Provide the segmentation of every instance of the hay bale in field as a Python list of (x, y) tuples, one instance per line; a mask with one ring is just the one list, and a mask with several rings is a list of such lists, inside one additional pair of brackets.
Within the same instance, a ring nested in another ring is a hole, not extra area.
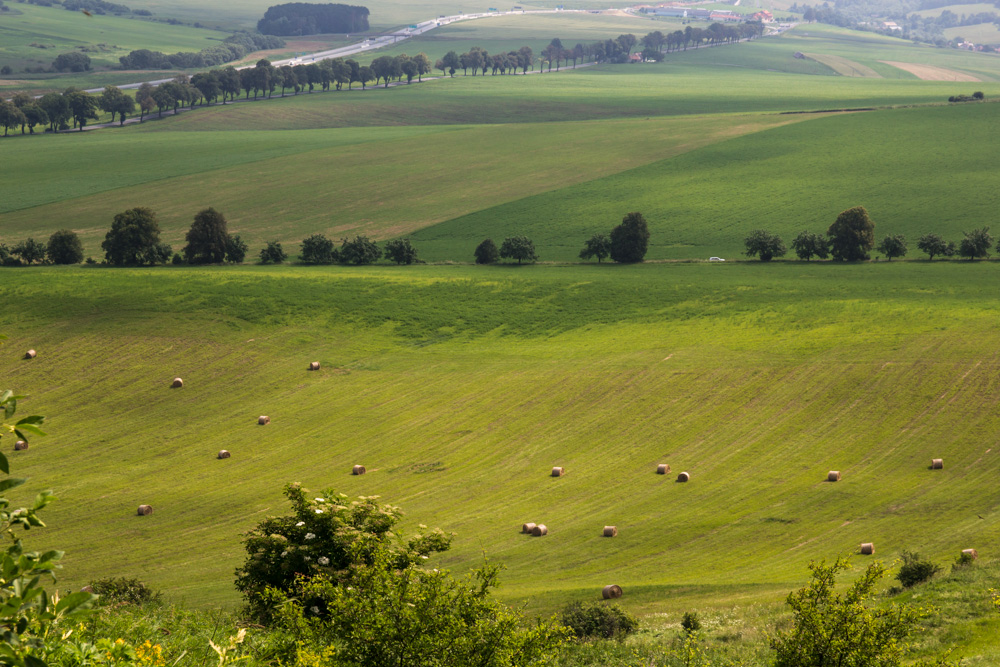
[(183, 386), (183, 382), (182, 378), (178, 377), (175, 377), (172, 382), (171, 387), (172, 388), (182, 388)]
[(690, 479), (690, 474), (687, 472), (681, 472), (678, 476), (676, 481), (680, 483), (688, 482)]
[(672, 471), (669, 464), (659, 464), (656, 469), (657, 474), (664, 475)]
[(308, 370), (313, 371), (319, 370), (320, 368), (320, 362), (316, 361), (309, 363), (309, 367)]
[(81, 588), (81, 592), (89, 593), (93, 594), (94, 590), (92, 586), (91, 585), (87, 585)]
[(262, 415), (258, 417), (258, 425), (266, 425), (270, 423), (270, 420), (268, 416), (267, 416)]
[(976, 549), (966, 549), (962, 550), (962, 555), (967, 555), (972, 557), (973, 560), (978, 559), (978, 553)]
[(943, 459), (932, 459), (932, 463), (931, 468), (934, 469), (943, 469)]
[(229, 451), (223, 449), (218, 452), (217, 457), (219, 459), (227, 459), (231, 457), (231, 455)]
[(551, 477), (560, 477), (564, 475), (565, 471), (563, 467), (552, 467)]
[(827, 481), (832, 482), (836, 482), (841, 480), (841, 473), (838, 471), (829, 471)]
[(622, 597), (623, 592), (620, 586), (616, 585), (608, 585), (603, 588), (602, 594), (603, 599), (617, 599)]
[(603, 537), (616, 537), (618, 533), (616, 526), (605, 526), (603, 530)]
[(352, 475), (364, 475), (366, 472), (366, 467), (362, 465), (354, 465), (352, 471)]
[(34, 349), (30, 349), (25, 353), (24, 358), (25, 359), (32, 359), (36, 357), (36, 352)]
[(543, 524), (539, 524), (532, 527), (531, 534), (536, 537), (547, 535), (548, 531), (547, 527)]
[(149, 505), (139, 505), (137, 515), (140, 516), (147, 516), (153, 514), (153, 508)]
[(22, 440), (15, 441), (14, 451), (20, 451), (27, 450), (29, 446), (27, 442)]
[(863, 555), (874, 555), (874, 543), (862, 543), (860, 546), (860, 553)]
[(533, 531), (536, 526), (536, 524), (532, 522), (527, 522), (522, 525), (521, 532), (525, 534), (529, 534)]

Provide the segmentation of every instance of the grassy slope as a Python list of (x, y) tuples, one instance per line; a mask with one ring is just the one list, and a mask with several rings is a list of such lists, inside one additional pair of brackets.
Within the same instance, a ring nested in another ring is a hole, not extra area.
[[(227, 35), (215, 31), (184, 26), (175, 26), (108, 15), (95, 15), (88, 18), (80, 12), (71, 12), (58, 7), (44, 7), (26, 4), (14, 5), (15, 11), (0, 14), (0, 63), (13, 65), (16, 71), (25, 65), (49, 67), (57, 54), (74, 50), (78, 46), (108, 45), (102, 52), (88, 53), (94, 66), (119, 66), (118, 58), (134, 49), (144, 48), (171, 53), (181, 51), (198, 51), (217, 43)], [(44, 44), (46, 49), (31, 47), (31, 43)]]
[[(100, 257), (99, 246), (115, 213), (142, 203), (159, 213), (165, 239), (180, 248), (193, 213), (211, 204), (226, 214), (232, 228), (256, 247), (275, 237), (292, 245), (311, 233), (322, 232), (333, 238), (360, 232), (388, 238), (489, 207), (619, 172), (733, 136), (804, 119), (800, 116), (698, 117), (506, 126), (474, 126), (414, 128), (383, 128), (264, 133), (199, 133), (134, 135), (110, 133), (81, 138), (93, 144), (94, 152), (69, 151), (66, 158), (121, 154), (125, 145), (132, 160), (123, 159), (116, 168), (124, 183), (106, 173), (90, 172), (83, 163), (79, 170), (93, 178), (64, 184), (64, 193), (44, 188), (43, 168), (24, 172), (24, 197), (17, 206), (28, 206), (29, 198), (57, 202), (0, 215), (5, 242), (29, 236), (48, 237), (53, 225), (70, 224), (83, 238), (86, 252)], [(148, 139), (164, 158), (162, 166), (156, 170), (143, 166), (144, 152), (136, 150), (136, 138)], [(79, 196), (88, 189), (128, 184), (91, 196)], [(245, 134), (248, 139), (238, 153), (230, 147)], [(23, 141), (25, 161), (30, 161), (30, 142)]]
[(917, 255), (916, 237), (932, 230), (959, 239), (962, 231), (995, 223), (999, 199), (991, 184), (999, 163), (990, 145), (977, 138), (988, 136), (997, 116), (993, 104), (961, 107), (935, 107), (832, 116), (735, 139), (621, 174), (480, 211), (418, 232), (413, 238), (428, 259), (466, 257), (481, 239), (523, 233), (533, 238), (543, 259), (574, 259), (584, 240), (594, 233), (608, 231), (628, 211), (639, 210), (649, 219), (652, 235), (649, 258), (731, 257), (742, 251), (742, 240), (749, 230), (764, 227), (790, 240), (801, 230), (825, 231), (840, 211), (855, 205), (866, 205), (876, 224), (876, 236), (899, 232), (909, 237), (911, 255)]
[(961, 37), (976, 44), (996, 44), (1000, 43), (1000, 30), (995, 23), (986, 23), (972, 26), (964, 26), (946, 29), (944, 32), (946, 38), (950, 39), (961, 36)]
[[(103, 574), (133, 574), (197, 603), (232, 601), (231, 571), (240, 560), (238, 534), (267, 513), (283, 511), (279, 486), (290, 479), (351, 494), (377, 494), (407, 509), (408, 523), (438, 525), (458, 533), (455, 549), (437, 562), (461, 569), (477, 563), (482, 550), (508, 564), (506, 594), (545, 609), (568, 599), (588, 598), (609, 581), (626, 587), (629, 605), (645, 611), (774, 600), (801, 578), (808, 559), (850, 552), (869, 539), (889, 559), (906, 547), (943, 560), (972, 545), (987, 555), (996, 551), (999, 504), (997, 438), (997, 265), (959, 263), (854, 265), (655, 265), (619, 267), (341, 269), (5, 270), (1, 329), (13, 335), (0, 360), (4, 382), (29, 396), (22, 409), (51, 415), (50, 436), (12, 459), (15, 471), (33, 477), (25, 494), (50, 485), (61, 495), (39, 540), (68, 549), (66, 588)], [(521, 537), (516, 529), (527, 520), (546, 522), (552, 533), (542, 541)], [(687, 486), (653, 473), (659, 461), (694, 475)], [(612, 541), (598, 536), (604, 524), (617, 524), (621, 535)], [(157, 508), (149, 519), (133, 516), (140, 501)], [(823, 482), (830, 468), (845, 473), (838, 485)], [(945, 471), (928, 471), (931, 457), (944, 457)], [(548, 477), (552, 464), (567, 467), (566, 478)], [(370, 467), (365, 477), (349, 476), (355, 462)], [(40, 352), (30, 363), (18, 359), (28, 346)], [(176, 374), (186, 379), (183, 391), (167, 387)], [(220, 447), (234, 452), (227, 462), (212, 458)], [(312, 359), (325, 364), (319, 374), (304, 371)], [(271, 416), (270, 427), (255, 426), (259, 413)]]

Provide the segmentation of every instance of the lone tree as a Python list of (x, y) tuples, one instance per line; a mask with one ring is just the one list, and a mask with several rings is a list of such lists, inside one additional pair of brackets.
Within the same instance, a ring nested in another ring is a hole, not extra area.
[(366, 236), (360, 235), (351, 240), (343, 239), (341, 247), (339, 251), (340, 262), (349, 264), (362, 265), (370, 264), (378, 261), (382, 254), (377, 244)]
[(500, 258), (511, 259), (516, 259), (520, 265), (524, 260), (531, 261), (537, 260), (537, 256), (535, 250), (532, 240), (524, 235), (505, 238), (501, 246), (499, 252)]
[(744, 254), (749, 257), (759, 257), (760, 261), (767, 262), (776, 257), (781, 257), (786, 253), (787, 249), (783, 241), (779, 236), (772, 234), (765, 230), (759, 229), (753, 231), (746, 237), (744, 241), (746, 249)]
[(960, 243), (959, 250), (960, 255), (971, 260), (987, 257), (992, 245), (992, 237), (989, 231), (989, 226), (984, 228), (976, 229), (971, 232), (963, 232), (965, 237)]
[(906, 647), (905, 641), (917, 628), (917, 624), (926, 612), (906, 604), (872, 605), (873, 598), (877, 595), (876, 586), (886, 573), (884, 565), (877, 561), (870, 565), (843, 595), (834, 592), (836, 574), (849, 569), (849, 560), (839, 559), (829, 566), (823, 562), (810, 564), (812, 578), (808, 586), (789, 594), (786, 603), (792, 608), (793, 626), (788, 630), (775, 633), (770, 639), (771, 647), (775, 650), (774, 667), (899, 667)]
[(868, 253), (874, 245), (874, 224), (871, 220), (866, 209), (862, 205), (842, 211), (826, 233), (830, 239), (831, 252), (834, 259), (841, 261), (851, 261), (866, 260), (870, 258)]
[(197, 264), (220, 263), (225, 260), (229, 236), (225, 217), (213, 208), (208, 208), (196, 213), (193, 223), (186, 236), (187, 245), (183, 249), (185, 260), (190, 264)]
[(955, 252), (955, 248), (954, 243), (948, 243), (939, 234), (929, 233), (919, 238), (917, 245), (918, 249), (927, 254), (930, 260), (933, 260), (935, 256), (953, 256)]
[(887, 235), (879, 244), (876, 249), (881, 253), (887, 257), (889, 261), (896, 257), (902, 257), (906, 255), (908, 248), (904, 236), (900, 235)]
[(797, 256), (801, 259), (808, 261), (814, 256), (825, 260), (829, 255), (829, 244), (826, 238), (820, 234), (812, 232), (804, 231), (796, 236), (791, 245)]
[(139, 265), (165, 263), (172, 255), (171, 247), (160, 242), (160, 231), (157, 219), (153, 211), (145, 207), (136, 207), (115, 215), (112, 226), (101, 246), (105, 253), (106, 260), (113, 265)]
[(417, 261), (417, 252), (411, 243), (409, 239), (395, 239), (387, 242), (384, 251), (384, 257), (388, 260), (395, 262), (397, 265), (402, 264), (411, 264)]
[(300, 258), (303, 262), (311, 264), (332, 264), (338, 260), (338, 254), (333, 241), (320, 234), (314, 234), (302, 240)]
[(621, 263), (635, 263), (642, 262), (648, 249), (648, 244), (650, 235), (646, 221), (640, 212), (632, 212), (623, 217), (622, 223), (612, 230), (610, 237), (610, 256), (613, 261)]
[(611, 241), (605, 234), (596, 234), (586, 241), (584, 248), (580, 251), (579, 256), (581, 259), (588, 260), (593, 257), (597, 258), (599, 263), (611, 254)]
[(284, 262), (288, 258), (279, 241), (275, 240), (267, 242), (266, 248), (261, 250), (259, 255), (261, 264), (275, 263), (276, 264)]
[(496, 263), (499, 258), (499, 252), (495, 243), (490, 239), (484, 239), (476, 248), (474, 252), (475, 260), (476, 264), (489, 264)]
[(82, 262), (84, 257), (82, 245), (78, 236), (74, 231), (64, 229), (53, 233), (50, 237), (47, 246), (47, 252), (49, 260), (55, 264), (76, 264)]

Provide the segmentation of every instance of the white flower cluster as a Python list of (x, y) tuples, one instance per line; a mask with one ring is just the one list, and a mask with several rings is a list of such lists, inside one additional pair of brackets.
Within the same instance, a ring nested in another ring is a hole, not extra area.
[(315, 539), (316, 535), (310, 532), (305, 535), (304, 539), (307, 541), (311, 541), (311, 540)]
[(329, 558), (325, 557), (326, 556), (322, 556), (317, 559), (318, 564), (322, 566), (324, 566), (329, 565), (330, 561)]
[(296, 527), (301, 527), (305, 525), (305, 522), (302, 521), (295, 523)]

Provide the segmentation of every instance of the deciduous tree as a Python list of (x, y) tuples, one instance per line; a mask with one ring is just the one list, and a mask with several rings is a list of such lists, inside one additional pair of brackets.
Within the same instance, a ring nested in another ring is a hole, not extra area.
[(411, 243), (409, 239), (395, 239), (387, 242), (384, 252), (385, 258), (398, 264), (411, 264), (417, 260), (417, 251)]
[(29, 265), (44, 260), (46, 256), (46, 244), (29, 238), (16, 244), (11, 250), (11, 254), (18, 256), (22, 262)]
[(524, 235), (505, 238), (499, 249), (499, 257), (507, 259), (516, 259), (519, 265), (524, 261), (532, 261), (537, 260), (537, 255), (532, 240)]
[(491, 264), (496, 263), (499, 259), (499, 251), (492, 239), (484, 239), (476, 248), (474, 252), (475, 260), (476, 264)]
[(784, 256), (787, 250), (783, 241), (779, 236), (762, 229), (758, 229), (751, 232), (744, 240), (745, 248), (745, 255), (749, 257), (757, 257), (763, 262), (767, 262), (776, 257)]
[[(930, 260), (933, 260), (935, 256), (949, 256), (954, 254), (954, 244), (947, 243), (940, 235), (933, 233), (929, 233), (919, 237), (917, 245), (919, 250), (927, 254)], [(949, 248), (951, 252), (949, 255)]]
[(275, 263), (274, 264), (282, 263), (288, 258), (279, 241), (275, 240), (273, 241), (268, 241), (266, 247), (260, 251), (259, 255), (261, 264)]
[(901, 235), (887, 235), (878, 245), (876, 249), (881, 253), (887, 257), (889, 261), (896, 257), (901, 257), (905, 256), (908, 250), (905, 237)]
[(300, 258), (303, 262), (311, 264), (332, 264), (338, 260), (338, 254), (333, 241), (321, 234), (314, 234), (302, 240)]
[(65, 229), (53, 233), (50, 237), (47, 246), (47, 254), (50, 261), (55, 264), (76, 264), (83, 261), (84, 255), (81, 242), (77, 234), (71, 230)]
[(959, 250), (960, 255), (971, 260), (988, 257), (992, 244), (992, 236), (989, 232), (989, 227), (975, 229), (971, 232), (963, 232), (964, 237), (960, 243)]
[(360, 235), (351, 240), (343, 239), (339, 254), (341, 263), (360, 265), (370, 264), (376, 262), (381, 256), (381, 252), (377, 244), (364, 235)]
[(226, 250), (226, 263), (241, 264), (244, 260), (248, 251), (248, 245), (243, 241), (239, 235), (234, 234), (230, 234), (227, 239)]
[(150, 208), (136, 207), (115, 215), (113, 223), (102, 244), (106, 259), (111, 265), (140, 265), (166, 262), (172, 254), (170, 247), (160, 242), (160, 230), (156, 216)]
[(195, 216), (192, 224), (186, 235), (187, 244), (183, 250), (185, 260), (190, 264), (222, 263), (225, 259), (229, 238), (227, 222), (223, 214), (210, 207), (199, 211)]
[(650, 235), (646, 221), (640, 212), (634, 212), (626, 214), (621, 223), (612, 230), (610, 237), (611, 247), (610, 256), (613, 261), (620, 263), (635, 263), (642, 262), (647, 251)]
[(835, 260), (845, 261), (869, 260), (869, 252), (874, 244), (874, 224), (871, 220), (866, 209), (862, 206), (857, 206), (841, 212), (834, 223), (829, 228), (827, 234), (830, 240), (831, 254)]
[(823, 235), (812, 232), (804, 231), (796, 236), (791, 245), (796, 254), (799, 258), (808, 261), (814, 256), (825, 259), (829, 256), (829, 245), (827, 240)]
[(604, 234), (595, 234), (585, 242), (584, 248), (580, 251), (579, 256), (581, 259), (588, 260), (593, 257), (597, 257), (599, 264), (605, 258), (609, 256), (611, 251), (611, 240)]

